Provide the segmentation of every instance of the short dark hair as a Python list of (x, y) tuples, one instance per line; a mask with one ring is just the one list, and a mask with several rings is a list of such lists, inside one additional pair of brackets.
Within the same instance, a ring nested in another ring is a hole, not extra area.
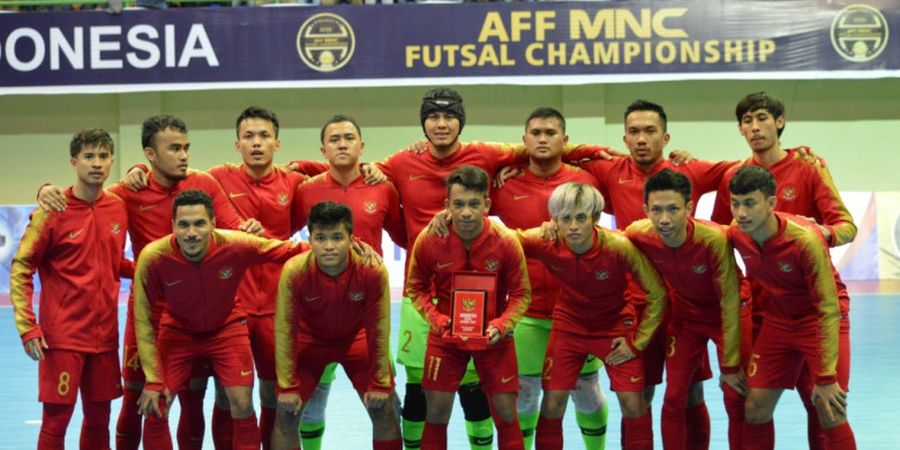
[(324, 144), (325, 131), (328, 126), (335, 123), (348, 122), (352, 124), (356, 130), (360, 139), (362, 138), (361, 130), (358, 124), (355, 119), (351, 117), (346, 115), (339, 114), (334, 116), (330, 119), (321, 127), (320, 134), (320, 142)]
[(667, 116), (664, 109), (661, 105), (642, 99), (638, 99), (628, 105), (623, 116), (623, 120), (627, 121), (628, 115), (636, 111), (652, 111), (657, 113), (661, 119), (663, 131), (667, 131)]
[(156, 134), (167, 129), (171, 128), (187, 135), (187, 128), (184, 122), (180, 119), (176, 117), (168, 115), (158, 115), (149, 118), (144, 121), (142, 125), (142, 146), (145, 148), (155, 148), (156, 140)]
[[(775, 96), (764, 91), (750, 93), (740, 100), (735, 109), (736, 120), (740, 124), (744, 115), (757, 110), (764, 109), (776, 119), (783, 116), (785, 112), (785, 105), (780, 99)], [(783, 125), (777, 132), (780, 137), (784, 129)]]
[(84, 147), (96, 147), (108, 149), (111, 155), (114, 153), (114, 143), (110, 135), (106, 130), (98, 128), (84, 129), (73, 135), (70, 144), (70, 156), (75, 159)]
[(280, 128), (278, 117), (274, 112), (264, 108), (255, 106), (250, 106), (241, 113), (236, 120), (235, 126), (236, 134), (240, 136), (240, 126), (243, 121), (247, 119), (262, 119), (268, 121), (273, 125), (276, 139), (278, 137)]
[(566, 129), (566, 121), (561, 112), (554, 108), (548, 107), (539, 107), (530, 114), (525, 123), (526, 132), (530, 123), (534, 119), (545, 119), (556, 118), (560, 123), (563, 133)]
[(316, 228), (323, 227), (329, 227), (344, 224), (349, 234), (353, 233), (353, 224), (352, 213), (349, 207), (343, 204), (329, 201), (325, 201), (315, 204), (311, 209), (306, 223), (311, 234)]
[(203, 205), (210, 219), (214, 219), (215, 216), (211, 197), (205, 192), (198, 190), (184, 190), (175, 197), (172, 208), (172, 218), (175, 220), (177, 209), (181, 206)]
[(644, 203), (648, 204), (649, 194), (653, 192), (664, 191), (673, 191), (682, 195), (686, 203), (691, 201), (692, 186), (690, 181), (687, 176), (669, 169), (665, 169), (648, 178), (645, 183), (644, 188)]
[(775, 196), (776, 190), (776, 183), (774, 178), (768, 170), (762, 167), (745, 165), (736, 172), (729, 183), (729, 189), (732, 195), (746, 195), (758, 190), (762, 192), (767, 197)]
[(446, 185), (448, 196), (452, 185), (459, 185), (468, 190), (478, 192), (487, 195), (489, 186), (487, 173), (483, 170), (477, 167), (471, 166), (461, 166), (448, 176), (446, 181)]

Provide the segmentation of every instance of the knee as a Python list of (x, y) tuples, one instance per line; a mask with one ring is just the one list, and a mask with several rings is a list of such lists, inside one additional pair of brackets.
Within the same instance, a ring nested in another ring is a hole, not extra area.
[(274, 428), (280, 433), (288, 437), (292, 433), (299, 433), (300, 414), (296, 415), (280, 410), (278, 410), (276, 414), (276, 420)]
[(497, 419), (506, 423), (512, 422), (516, 416), (516, 398), (515, 394), (509, 393), (505, 393), (501, 394), (494, 394), (491, 399), (494, 413)]
[(427, 400), (426, 401), (427, 408), (426, 415), (426, 421), (437, 424), (444, 424), (449, 422), (450, 417), (452, 410), (452, 394), (442, 393), (434, 393), (429, 395), (426, 391)]
[(558, 419), (563, 417), (568, 399), (568, 391), (545, 391), (541, 403), (541, 416), (551, 419)]
[(768, 422), (772, 420), (772, 412), (768, 405), (753, 396), (749, 396), (745, 399), (744, 406), (745, 422), (752, 424), (759, 424)]
[(420, 384), (413, 384), (411, 383), (406, 385), (406, 389), (402, 409), (402, 417), (406, 420), (414, 422), (421, 422), (425, 420), (426, 412), (426, 404), (425, 397)]
[(253, 414), (253, 405), (251, 397), (251, 391), (242, 389), (229, 395), (229, 403), (232, 417), (239, 419), (246, 418)]
[(647, 409), (647, 404), (641, 392), (625, 392), (620, 394), (618, 396), (623, 416), (631, 418), (643, 416)]
[(588, 414), (593, 413), (603, 408), (606, 403), (606, 399), (599, 385), (599, 377), (597, 373), (580, 377), (579, 378), (576, 385), (576, 389), (572, 393), (572, 398), (576, 409), (579, 413)]

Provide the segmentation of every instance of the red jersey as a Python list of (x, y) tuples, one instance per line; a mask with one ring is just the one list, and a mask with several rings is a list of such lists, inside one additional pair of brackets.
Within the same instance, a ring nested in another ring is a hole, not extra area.
[(649, 260), (621, 233), (596, 227), (592, 246), (586, 253), (574, 254), (561, 238), (551, 241), (542, 239), (540, 228), (517, 233), (526, 255), (542, 261), (560, 282), (563, 293), (553, 312), (553, 326), (563, 331), (590, 337), (605, 337), (625, 333), (633, 328), (636, 320), (634, 306), (625, 301), (628, 274), (643, 288), (646, 295), (647, 305), (629, 344), (638, 351), (645, 348), (662, 320), (666, 307), (666, 289)]
[(294, 229), (305, 227), (310, 210), (315, 204), (328, 200), (346, 205), (351, 209), (353, 221), (353, 235), (370, 245), (380, 254), (382, 253), (382, 228), (387, 230), (392, 239), (404, 249), (407, 244), (406, 232), (397, 191), (392, 183), (388, 182), (372, 185), (365, 184), (362, 174), (345, 187), (327, 172), (318, 175), (301, 184), (296, 190), (296, 196), (293, 206)]
[(739, 278), (733, 250), (724, 227), (711, 222), (688, 218), (686, 241), (676, 248), (670, 248), (662, 240), (649, 218), (632, 223), (624, 233), (638, 249), (648, 257), (667, 284), (671, 307), (671, 324), (676, 327), (691, 322), (711, 325), (722, 328), (723, 355), (722, 368), (737, 370), (740, 366), (740, 310), (741, 304)]
[[(776, 180), (777, 192), (776, 210), (801, 216), (814, 218), (817, 223), (824, 226), (830, 230), (831, 236), (828, 242), (830, 246), (838, 246), (851, 242), (858, 232), (852, 217), (843, 202), (824, 161), (820, 157), (818, 165), (804, 161), (797, 150), (802, 149), (809, 153), (809, 147), (786, 149), (788, 155), (768, 169)], [(730, 195), (729, 184), (734, 174), (741, 166), (737, 166), (729, 170), (719, 185), (712, 217), (713, 221), (723, 224), (729, 224), (733, 219), (730, 209)], [(742, 164), (759, 166), (751, 157)]]
[(821, 343), (820, 354), (820, 367), (816, 368), (819, 384), (831, 384), (835, 379), (838, 350), (838, 336), (841, 317), (839, 294), (840, 278), (832, 265), (827, 245), (821, 232), (811, 223), (797, 216), (776, 212), (779, 230), (760, 247), (748, 234), (741, 231), (735, 223), (728, 228), (728, 236), (740, 254), (750, 277), (764, 287), (770, 298), (765, 320), (797, 321), (815, 320), (820, 330)]
[(393, 377), (390, 359), (389, 343), (390, 339), (390, 291), (388, 273), (382, 263), (375, 267), (367, 267), (358, 255), (351, 251), (349, 264), (342, 273), (334, 277), (320, 270), (317, 266), (314, 254), (310, 251), (292, 258), (284, 266), (280, 279), (275, 323), (276, 361), (279, 390), (300, 393), (300, 382), (296, 374), (297, 353), (295, 344), (349, 345), (362, 330), (365, 334), (368, 348), (370, 374), (368, 391), (389, 392), (393, 389)]
[[(118, 348), (118, 331), (117, 310), (120, 273), (128, 270), (122, 266), (126, 231), (128, 224), (125, 203), (118, 196), (103, 193), (91, 204), (76, 197), (71, 187), (65, 190), (68, 207), (62, 212), (46, 212), (39, 208), (34, 211), (11, 266), (10, 291), (16, 326), (23, 342), (43, 336), (51, 349), (98, 353), (114, 351)], [(39, 274), (42, 285), (39, 303), (39, 323), (36, 322), (32, 302), (34, 272)]]
[[(417, 238), (410, 257), (407, 289), (407, 293), (416, 308), (431, 325), (431, 334), (440, 337), (439, 330), (450, 320), (452, 277), (453, 273), (459, 271), (471, 271), (492, 272), (497, 274), (496, 304), (494, 310), (499, 315), (488, 322), (505, 334), (512, 331), (525, 312), (531, 300), (531, 292), (524, 255), (515, 235), (508, 229), (485, 218), (483, 232), (470, 242), (468, 251), (460, 237), (453, 230), (446, 237), (424, 232)], [(500, 345), (512, 345), (512, 340), (502, 340)], [(437, 304), (433, 302), (432, 292), (436, 292)]]
[[(585, 171), (575, 167), (563, 164), (560, 170), (550, 177), (545, 178), (534, 175), (524, 166), (518, 175), (507, 180), (501, 188), (492, 191), (492, 203), (491, 214), (496, 215), (511, 229), (525, 229), (540, 226), (543, 222), (551, 220), (548, 209), (548, 203), (550, 196), (556, 187), (567, 182), (575, 182), (596, 185), (596, 179)], [(541, 319), (550, 319), (555, 305), (562, 292), (558, 282), (540, 261), (533, 258), (526, 258), (529, 278), (532, 290), (532, 300), (525, 316)]]
[(581, 166), (598, 180), (598, 189), (602, 192), (607, 203), (606, 210), (614, 215), (616, 227), (623, 230), (632, 223), (646, 217), (643, 207), (644, 203), (644, 185), (647, 178), (666, 169), (678, 172), (688, 177), (692, 185), (692, 198), (695, 208), (700, 197), (705, 193), (715, 191), (718, 187), (726, 171), (739, 163), (731, 161), (710, 162), (697, 160), (679, 165), (675, 165), (669, 160), (661, 160), (646, 171), (629, 156), (610, 160), (596, 160), (585, 163)]
[[(288, 241), (269, 240), (234, 231), (214, 230), (210, 238), (209, 250), (200, 262), (194, 263), (184, 258), (173, 235), (166, 236), (149, 244), (139, 257), (134, 280), (134, 318), (139, 352), (148, 383), (161, 388), (161, 375), (156, 344), (157, 331), (164, 332), (168, 339), (196, 340), (215, 334), (219, 337), (246, 334), (248, 330), (239, 323), (246, 316), (235, 300), (236, 291), (247, 268), (255, 264), (282, 262), (309, 248), (305, 243), (295, 245)], [(150, 318), (155, 303), (164, 303), (157, 330)]]
[[(212, 168), (209, 172), (221, 185), (242, 220), (255, 218), (262, 224), (266, 237), (287, 241), (292, 236), (295, 226), (291, 220), (291, 208), (296, 188), (307, 177), (297, 172), (286, 172), (276, 167), (267, 175), (258, 180), (248, 174), (244, 165), (226, 164)], [(237, 296), (241, 305), (249, 315), (269, 315), (274, 313), (278, 279), (281, 268), (281, 264), (261, 264), (249, 268), (238, 289)]]

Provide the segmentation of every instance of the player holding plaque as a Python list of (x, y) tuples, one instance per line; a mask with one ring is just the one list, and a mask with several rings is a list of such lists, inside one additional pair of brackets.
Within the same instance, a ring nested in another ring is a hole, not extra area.
[[(487, 219), (485, 215), (491, 203), (488, 197), (488, 176), (483, 170), (470, 166), (462, 166), (448, 177), (446, 207), (450, 211), (452, 223), (450, 234), (444, 237), (429, 233), (420, 234), (414, 245), (410, 262), (407, 290), (415, 306), (430, 325), (422, 384), (427, 400), (426, 424), (421, 449), (446, 449), (446, 431), (457, 387), (471, 357), (488, 395), (501, 449), (523, 449), (523, 443), (516, 413), (517, 381), (518, 373), (512, 331), (529, 304), (531, 293), (524, 256), (520, 245), (510, 230)], [(433, 291), (438, 301), (433, 301)]]

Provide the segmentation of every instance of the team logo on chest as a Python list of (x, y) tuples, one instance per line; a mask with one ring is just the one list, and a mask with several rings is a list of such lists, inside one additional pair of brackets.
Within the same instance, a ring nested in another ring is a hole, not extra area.
[(350, 292), (348, 296), (350, 300), (354, 302), (358, 302), (364, 299), (364, 295), (363, 292)]
[(366, 213), (372, 215), (370, 214), (375, 214), (377, 210), (377, 203), (374, 201), (365, 201), (363, 205)]
[(112, 233), (117, 234), (121, 231), (121, 228), (119, 223), (117, 222), (112, 222), (110, 225), (110, 226)]
[(484, 264), (487, 271), (496, 271), (499, 267), (500, 262), (496, 259), (486, 259)]
[(233, 268), (231, 267), (225, 267), (221, 269), (220, 269), (218, 273), (218, 275), (219, 279), (224, 280), (231, 278), (233, 274)]
[(792, 265), (789, 263), (782, 261), (778, 261), (777, 264), (778, 268), (783, 272), (787, 273), (792, 271), (793, 269)]
[(795, 199), (797, 194), (796, 189), (792, 186), (788, 186), (783, 189), (782, 194), (782, 199), (790, 201)]
[(277, 195), (277, 201), (282, 205), (286, 205), (289, 201), (289, 196), (287, 193), (283, 192), (279, 192)]
[(707, 272), (707, 266), (704, 264), (697, 264), (699, 265), (695, 265), (691, 266), (691, 269), (694, 274), (702, 274), (706, 272)]
[(603, 281), (608, 279), (609, 275), (608, 271), (602, 270), (601, 271), (597, 271), (594, 275), (597, 280), (599, 280)]

